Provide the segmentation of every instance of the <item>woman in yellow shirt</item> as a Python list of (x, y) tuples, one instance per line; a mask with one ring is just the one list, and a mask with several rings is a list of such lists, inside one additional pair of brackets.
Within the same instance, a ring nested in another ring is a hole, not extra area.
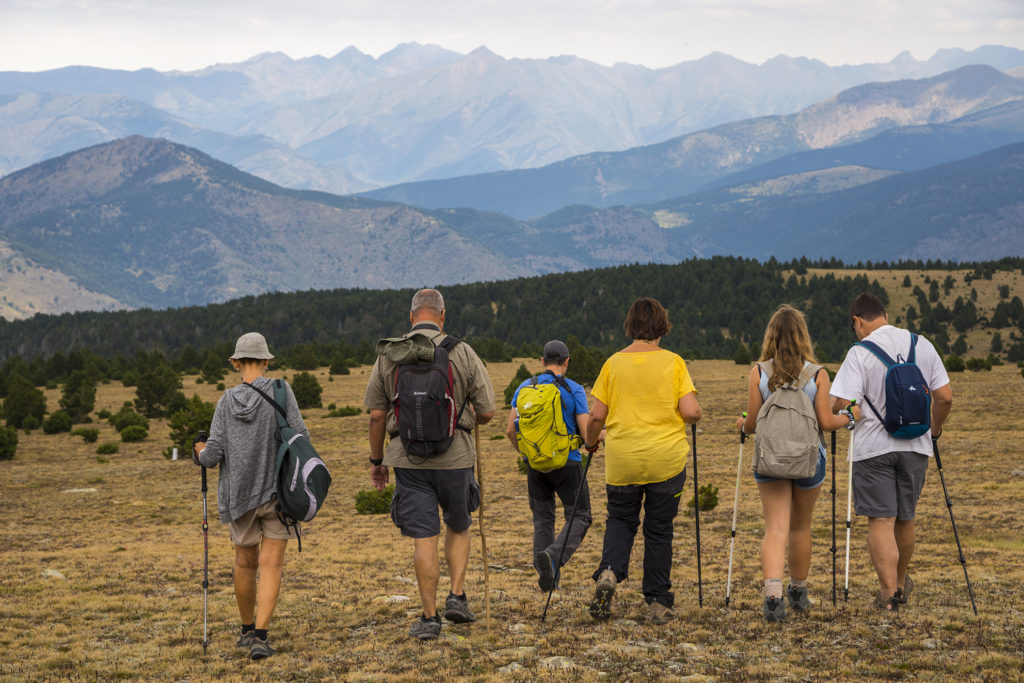
[(598, 585), (588, 611), (597, 620), (608, 620), (611, 615), (611, 602), (617, 583), (627, 579), (631, 551), (643, 506), (645, 551), (642, 590), (653, 623), (664, 624), (674, 617), (670, 575), (672, 555), (673, 524), (686, 476), (685, 468), (689, 451), (685, 424), (698, 422), (702, 414), (687, 367), (681, 356), (659, 347), (660, 340), (671, 329), (665, 308), (654, 298), (641, 298), (632, 303), (623, 326), (632, 343), (606, 361), (591, 392), (594, 400), (586, 436), (587, 450), (596, 449), (602, 428), (607, 428), (605, 443), (607, 498), (607, 518), (601, 562), (593, 577)]

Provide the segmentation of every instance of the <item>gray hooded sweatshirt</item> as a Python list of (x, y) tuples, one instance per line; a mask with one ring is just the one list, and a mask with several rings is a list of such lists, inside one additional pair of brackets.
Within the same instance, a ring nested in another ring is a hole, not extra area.
[[(221, 466), (218, 484), (218, 505), (220, 522), (229, 523), (272, 499), (275, 495), (275, 482), (277, 413), (274, 407), (249, 386), (240, 384), (226, 391), (217, 404), (206, 446), (199, 454), (200, 463), (207, 467)], [(293, 391), (287, 382), (283, 382), (287, 396), (286, 412), (289, 425), (309, 438), (308, 431), (302, 419)], [(275, 379), (261, 376), (252, 383), (273, 399)]]

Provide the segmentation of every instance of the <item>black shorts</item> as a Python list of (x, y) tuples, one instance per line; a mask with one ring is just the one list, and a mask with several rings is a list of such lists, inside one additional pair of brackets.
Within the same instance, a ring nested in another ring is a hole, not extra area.
[(480, 493), (472, 468), (445, 470), (427, 470), (395, 467), (395, 489), (390, 510), (393, 522), (401, 531), (402, 535), (414, 538), (428, 538), (440, 535), (439, 505), (443, 513), (443, 518), (446, 525), (455, 532), (463, 532), (469, 529), (472, 523), (472, 513), (480, 507)]

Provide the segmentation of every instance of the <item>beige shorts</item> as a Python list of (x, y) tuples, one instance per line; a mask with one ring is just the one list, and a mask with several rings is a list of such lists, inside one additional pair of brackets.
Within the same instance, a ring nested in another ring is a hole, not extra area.
[[(230, 537), (235, 546), (249, 547), (258, 545), (263, 537), (281, 540), (286, 540), (295, 536), (282, 523), (275, 512), (276, 498), (246, 513), (229, 524)], [(297, 527), (301, 531), (301, 524)]]

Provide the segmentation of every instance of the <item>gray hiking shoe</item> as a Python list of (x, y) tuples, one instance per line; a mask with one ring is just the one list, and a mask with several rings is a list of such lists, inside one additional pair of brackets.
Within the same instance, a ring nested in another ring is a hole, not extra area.
[(436, 613), (434, 617), (428, 618), (422, 615), (413, 623), (409, 630), (409, 635), (420, 640), (433, 640), (438, 638), (442, 629), (441, 616)]
[(253, 660), (262, 660), (276, 654), (276, 650), (269, 645), (269, 638), (263, 640), (253, 637), (250, 649), (250, 658)]
[(668, 623), (676, 617), (673, 609), (655, 601), (648, 604), (649, 612), (649, 618), (652, 623), (658, 625), (663, 625)]
[(255, 632), (251, 630), (247, 632), (242, 634), (236, 642), (236, 647), (247, 649), (250, 649), (253, 641), (255, 637)]
[(467, 623), (476, 621), (476, 616), (471, 610), (468, 604), (468, 599), (464, 592), (462, 596), (457, 596), (450, 592), (446, 601), (444, 613), (444, 618), (449, 621), (456, 623)]
[(881, 596), (877, 596), (873, 602), (873, 607), (879, 610), (894, 613), (898, 612), (900, 603), (898, 598), (899, 592), (895, 593), (889, 598), (882, 598)]
[(908, 604), (909, 596), (913, 588), (913, 582), (908, 573), (905, 577), (904, 587), (902, 589), (898, 589), (896, 593), (896, 597), (900, 605)]
[(541, 591), (548, 592), (557, 586), (555, 560), (547, 550), (542, 550), (535, 554), (535, 566), (539, 574), (538, 583)]
[(764, 601), (764, 617), (767, 622), (780, 622), (785, 620), (786, 616), (786, 602), (780, 598), (766, 597)]
[(589, 613), (595, 620), (605, 621), (609, 620), (611, 616), (611, 603), (614, 595), (617, 579), (615, 573), (610, 569), (605, 569), (599, 574), (596, 586), (595, 594), (589, 606)]
[(789, 607), (798, 613), (805, 614), (809, 612), (812, 604), (809, 598), (807, 588), (805, 587), (796, 588), (790, 585), (787, 590), (787, 596)]

